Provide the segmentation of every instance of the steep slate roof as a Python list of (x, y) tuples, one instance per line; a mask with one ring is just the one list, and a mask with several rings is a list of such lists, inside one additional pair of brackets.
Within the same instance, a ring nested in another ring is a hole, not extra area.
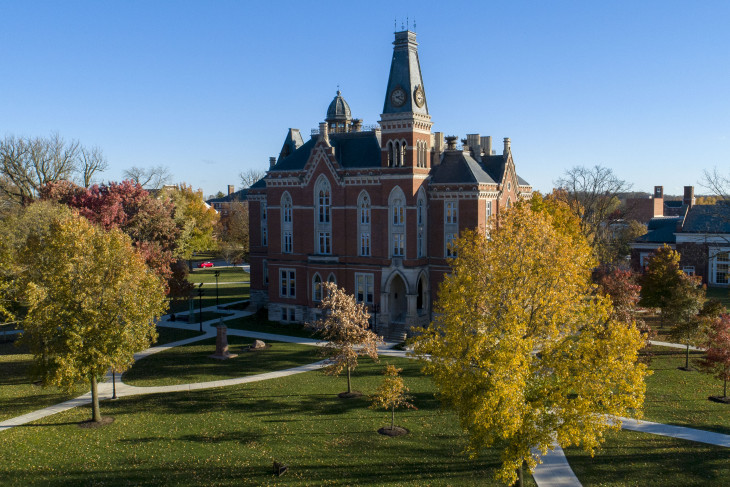
[(496, 183), (500, 183), (505, 170), (506, 161), (503, 155), (490, 155), (482, 157), (482, 164), (485, 170), (489, 175)]
[(431, 169), (431, 182), (435, 184), (458, 183), (495, 184), (495, 180), (480, 166), (480, 164), (469, 155), (461, 151), (448, 150), (443, 153), (440, 164)]
[(364, 132), (334, 133), (329, 135), (330, 143), (335, 148), (335, 156), (338, 163), (344, 168), (356, 168), (381, 167), (381, 148), (374, 132)]
[(682, 221), (682, 217), (657, 217), (650, 220), (648, 224), (648, 233), (635, 239), (636, 242), (653, 243), (676, 243), (676, 238), (675, 234), (677, 226)]
[(251, 185), (249, 189), (256, 189), (265, 188), (266, 186), (266, 182), (264, 178), (262, 178), (259, 180)]
[(270, 171), (294, 171), (303, 169), (317, 141), (317, 136), (313, 136), (310, 140), (305, 143), (288, 156), (279, 160)]
[(730, 233), (730, 204), (721, 201), (713, 205), (694, 205), (688, 212), (682, 230), (683, 233)]

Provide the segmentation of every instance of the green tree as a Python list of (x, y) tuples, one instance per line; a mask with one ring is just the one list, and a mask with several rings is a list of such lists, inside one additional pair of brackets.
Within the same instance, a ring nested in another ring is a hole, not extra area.
[[(146, 266), (144, 259), (133, 247), (130, 238), (118, 229), (106, 230), (67, 210), (46, 213), (41, 226), (27, 227), (30, 222), (39, 223), (33, 204), (28, 214), (21, 216), (15, 223), (21, 226), (14, 257), (18, 264), (18, 295), (27, 311), (23, 319), (24, 333), (21, 340), (28, 345), (35, 358), (37, 372), (44, 382), (68, 389), (80, 382), (89, 380), (92, 397), (92, 421), (101, 421), (98, 401), (97, 382), (110, 367), (121, 372), (132, 364), (134, 353), (146, 348), (156, 339), (155, 320), (165, 310), (164, 288), (159, 277)], [(41, 203), (41, 210), (48, 210), (48, 203)]]
[(445, 405), (454, 408), (469, 437), (468, 451), (474, 457), (484, 448), (492, 446), (501, 449), (502, 465), (496, 476), (509, 484), (514, 481), (524, 462), (532, 469), (538, 460), (530, 453), (533, 446), (545, 453), (556, 441), (560, 446), (579, 445), (590, 451), (599, 445), (606, 429), (620, 427), (609, 416), (621, 416), (641, 408), (644, 399), (646, 367), (636, 360), (644, 341), (636, 327), (612, 319), (610, 299), (594, 293), (590, 278), (591, 270), (595, 265), (589, 243), (573, 228), (564, 228), (566, 220), (553, 218), (552, 214), (563, 215), (563, 210), (532, 210), (528, 204), (519, 204), (506, 213), (488, 240), (484, 235), (467, 230), (456, 243), (458, 257), (451, 262), (452, 268), (440, 287), (434, 321), (429, 328), (420, 330), (414, 344), (416, 355), (424, 357), (423, 370), (432, 376)]
[(240, 260), (247, 260), (249, 253), (249, 223), (248, 202), (232, 201), (229, 204), (227, 213), (220, 218), (217, 228), (217, 232), (219, 241), (219, 249), (223, 258), (229, 263), (234, 263)]
[(699, 280), (686, 275), (682, 272), (675, 287), (671, 289), (671, 297), (666, 306), (662, 311), (662, 315), (666, 315), (666, 320), (674, 324), (670, 334), (671, 338), (686, 345), (686, 359), (684, 370), (691, 370), (689, 366), (689, 354), (690, 346), (700, 344), (706, 336), (706, 320), (699, 316), (706, 301), (706, 295), (705, 288), (699, 285)]
[(372, 398), (372, 403), (371, 408), (391, 409), (391, 419), (390, 432), (396, 432), (394, 420), (395, 409), (401, 407), (416, 409), (414, 405), (410, 402), (412, 397), (408, 395), (409, 390), (400, 376), (402, 369), (398, 368), (391, 364), (388, 364), (383, 372), (385, 376)]
[(322, 284), (323, 299), (319, 307), (323, 317), (309, 326), (320, 333), (326, 343), (322, 350), (322, 355), (328, 358), (329, 363), (324, 372), (330, 375), (337, 376), (343, 371), (347, 371), (347, 392), (339, 395), (342, 397), (349, 397), (359, 393), (353, 393), (351, 385), (351, 372), (358, 366), (358, 356), (367, 356), (374, 360), (378, 361), (377, 346), (380, 338), (369, 329), (369, 315), (364, 304), (357, 303), (353, 295), (348, 295), (334, 283), (327, 282)]
[(174, 203), (174, 218), (176, 226), (180, 229), (180, 234), (175, 251), (176, 256), (183, 259), (190, 259), (194, 253), (214, 249), (216, 245), (214, 234), (214, 229), (218, 221), (218, 216), (215, 210), (206, 205), (201, 190), (194, 191), (191, 186), (182, 184), (166, 192)]
[(665, 245), (656, 250), (648, 259), (647, 268), (641, 280), (641, 296), (640, 305), (646, 307), (659, 308), (661, 313), (660, 326), (664, 325), (668, 314), (678, 314), (680, 310), (676, 306), (672, 309), (676, 291), (686, 283), (686, 276), (679, 266), (680, 254), (669, 247)]

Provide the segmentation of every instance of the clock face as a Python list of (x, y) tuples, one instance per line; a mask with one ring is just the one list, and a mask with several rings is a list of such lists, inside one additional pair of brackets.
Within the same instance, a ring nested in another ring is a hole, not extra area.
[(425, 98), (424, 93), (422, 88), (419, 84), (415, 89), (414, 94), (414, 100), (416, 104), (419, 108), (423, 106), (425, 101)]
[(406, 98), (405, 92), (402, 88), (398, 87), (391, 92), (391, 102), (393, 106), (398, 107), (404, 105)]

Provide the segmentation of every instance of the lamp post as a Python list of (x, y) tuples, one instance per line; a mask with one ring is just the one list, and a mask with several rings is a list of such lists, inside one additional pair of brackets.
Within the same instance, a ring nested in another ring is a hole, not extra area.
[(199, 330), (202, 334), (203, 330), (202, 323), (203, 323), (202, 316), (202, 297), (204, 293), (202, 288), (203, 284), (204, 283), (200, 283), (197, 290), (198, 295), (199, 299), (199, 323), (200, 327)]
[(377, 331), (377, 314), (379, 310), (380, 307), (379, 304), (374, 304), (373, 303), (372, 308), (374, 314), (373, 329), (375, 331)]
[(216, 309), (220, 308), (219, 307), (219, 301), (218, 284), (218, 280), (220, 273), (219, 269), (218, 271), (217, 269), (214, 273), (216, 281)]
[(113, 385), (113, 394), (111, 399), (117, 399), (115, 383), (115, 369), (113, 368), (112, 367)]

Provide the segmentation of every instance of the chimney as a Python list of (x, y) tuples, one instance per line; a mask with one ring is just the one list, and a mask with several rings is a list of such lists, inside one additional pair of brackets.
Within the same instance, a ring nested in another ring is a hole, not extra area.
[(228, 193), (226, 194), (230, 195), (234, 193), (235, 192), (234, 185), (228, 185)]
[(692, 186), (684, 186), (684, 191), (683, 204), (691, 208), (694, 206), (695, 202), (694, 191), (694, 187)]
[(510, 144), (511, 146), (510, 138), (506, 138), (508, 137), (504, 138), (504, 148), (503, 155), (507, 155), (510, 151)]
[(475, 151), (475, 153), (480, 151), (481, 150), (480, 143), (480, 135), (478, 134), (467, 134), (467, 143), (470, 148)]
[(326, 122), (321, 122), (319, 125), (319, 138), (323, 140), (329, 144), (328, 127)]
[(269, 167), (272, 168), (273, 168), (276, 163), (276, 157), (270, 157), (269, 160)]
[(492, 153), (492, 140), (491, 136), (483, 136), (485, 137), (480, 137), (480, 145), (482, 149), (484, 152), (485, 156), (490, 156)]
[(447, 136), (445, 137), (447, 148), (446, 146), (446, 150), (456, 150), (456, 142), (458, 138), (457, 136)]
[(361, 132), (362, 130), (362, 119), (353, 119), (352, 124), (352, 131), (355, 132)]

